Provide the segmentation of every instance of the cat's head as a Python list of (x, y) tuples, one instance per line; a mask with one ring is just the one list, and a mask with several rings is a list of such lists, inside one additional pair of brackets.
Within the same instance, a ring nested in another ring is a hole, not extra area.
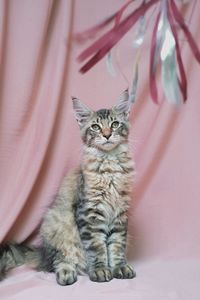
[(93, 111), (87, 107), (78, 99), (73, 97), (73, 107), (75, 112), (75, 116), (80, 128), (82, 140), (89, 147), (93, 147), (107, 152), (112, 150), (121, 144), (127, 142), (129, 130), (129, 123), (128, 118), (130, 109), (128, 89), (127, 91), (126, 89), (120, 97), (116, 105), (109, 109), (101, 109), (97, 111)]

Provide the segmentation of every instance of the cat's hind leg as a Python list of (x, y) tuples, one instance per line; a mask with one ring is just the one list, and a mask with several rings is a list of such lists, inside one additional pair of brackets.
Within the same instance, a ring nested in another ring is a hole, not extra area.
[(70, 285), (76, 282), (77, 280), (77, 269), (74, 263), (68, 259), (66, 258), (62, 258), (61, 260), (59, 259), (58, 258), (55, 262), (55, 267), (56, 279), (58, 284), (63, 286), (68, 285)]
[(64, 255), (61, 250), (55, 248), (46, 242), (45, 241), (40, 249), (40, 265), (38, 266), (38, 270), (40, 271), (53, 272), (56, 274), (56, 279), (58, 284), (63, 285), (70, 285), (76, 282), (77, 280), (77, 272), (78, 274), (77, 268), (76, 257), (74, 257), (73, 252), (73, 251), (68, 255)]

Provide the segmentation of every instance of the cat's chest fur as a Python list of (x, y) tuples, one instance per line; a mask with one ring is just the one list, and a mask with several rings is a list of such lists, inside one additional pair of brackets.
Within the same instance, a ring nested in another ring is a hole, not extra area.
[(110, 217), (114, 217), (123, 211), (126, 211), (128, 207), (128, 201), (132, 186), (133, 172), (133, 163), (131, 159), (126, 151), (120, 151), (122, 152), (99, 156), (89, 154), (84, 161), (84, 176), (85, 192), (87, 195), (90, 205), (95, 206), (99, 209), (103, 210), (108, 213)]

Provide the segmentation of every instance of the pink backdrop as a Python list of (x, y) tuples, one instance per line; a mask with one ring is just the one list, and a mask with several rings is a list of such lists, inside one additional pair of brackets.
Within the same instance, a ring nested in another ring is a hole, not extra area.
[[(53, 1), (49, 0), (0, 0), (0, 135), (0, 184), (1, 188), (0, 209), (0, 240), (14, 240), (21, 242), (33, 236), (45, 210), (54, 197), (63, 175), (79, 163), (81, 145), (78, 127), (72, 113), (71, 95), (79, 97), (89, 106), (95, 109), (112, 106), (118, 96), (128, 85), (125, 74), (130, 84), (135, 51), (130, 46), (134, 36), (134, 31), (129, 32), (113, 52), (121, 67), (117, 71), (117, 76), (113, 77), (106, 71), (105, 59), (84, 76), (77, 72), (79, 67), (75, 59), (81, 48), (72, 43), (72, 33), (87, 28), (119, 8), (125, 2), (121, 0), (70, 0)], [(161, 105), (157, 106), (150, 101), (148, 81), (149, 45), (152, 29), (148, 29), (140, 66), (137, 99), (131, 115), (132, 130), (130, 139), (137, 170), (133, 200), (130, 211), (130, 243), (128, 251), (129, 259), (135, 266), (137, 279), (121, 281), (114, 280), (105, 284), (91, 283), (87, 277), (81, 277), (75, 285), (63, 288), (55, 284), (55, 276), (36, 272), (25, 267), (18, 268), (4, 282), (0, 283), (0, 299), (66, 299), (66, 295), (73, 299), (110, 299), (111, 297), (141, 300), (157, 300), (200, 299), (200, 221), (199, 217), (200, 205), (200, 158), (200, 112), (199, 89), (200, 68), (194, 59), (187, 44), (183, 43), (182, 48), (188, 81), (188, 101), (178, 109), (165, 102), (161, 89), (160, 94)], [(198, 1), (190, 23), (190, 28), (200, 46), (199, 20), (200, 2)], [(188, 20), (191, 10), (191, 4), (185, 15)]]

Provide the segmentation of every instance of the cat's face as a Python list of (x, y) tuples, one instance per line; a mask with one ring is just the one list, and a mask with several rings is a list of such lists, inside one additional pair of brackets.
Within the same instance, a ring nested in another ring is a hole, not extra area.
[(102, 109), (95, 112), (87, 108), (81, 101), (76, 98), (73, 98), (73, 106), (76, 114), (76, 118), (79, 124), (82, 138), (83, 142), (89, 147), (93, 147), (107, 152), (112, 150), (122, 143), (127, 142), (128, 135), (129, 131), (129, 127), (128, 116), (129, 112), (128, 91), (125, 91), (121, 96), (117, 105), (110, 109)]

